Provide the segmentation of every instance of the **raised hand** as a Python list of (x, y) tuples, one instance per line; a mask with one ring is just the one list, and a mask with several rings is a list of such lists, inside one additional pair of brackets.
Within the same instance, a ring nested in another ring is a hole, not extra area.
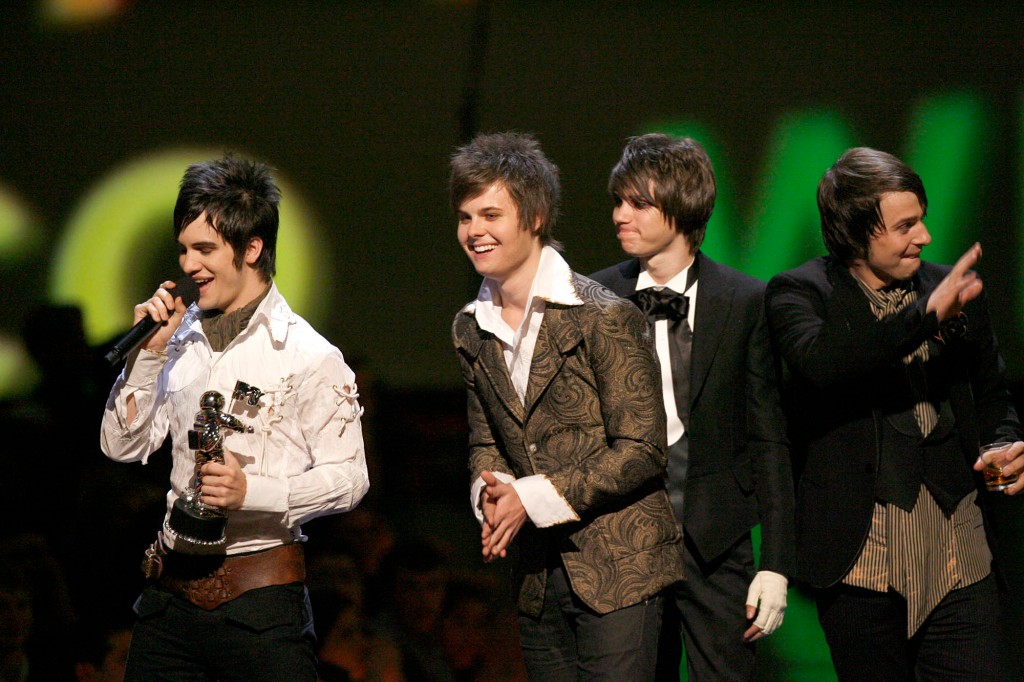
[(926, 308), (927, 312), (935, 312), (941, 322), (956, 316), (966, 303), (978, 297), (983, 289), (982, 281), (972, 269), (979, 261), (982, 255), (981, 245), (976, 241), (958, 260), (949, 273), (940, 283), (929, 297)]

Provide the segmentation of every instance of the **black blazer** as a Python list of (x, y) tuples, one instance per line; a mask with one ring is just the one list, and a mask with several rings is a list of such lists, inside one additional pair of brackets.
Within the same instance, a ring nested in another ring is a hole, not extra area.
[[(689, 419), (689, 461), (684, 499), (684, 528), (707, 563), (716, 559), (759, 522), (762, 526), (760, 569), (791, 575), (793, 558), (793, 482), (776, 370), (763, 305), (764, 283), (710, 259), (698, 251), (699, 273), (690, 374)], [(634, 258), (591, 275), (620, 296), (633, 295), (641, 266)]]
[(991, 328), (987, 304), (983, 296), (965, 305), (969, 330), (964, 338), (937, 341), (937, 316), (925, 312), (927, 299), (950, 268), (922, 262), (917, 278), (921, 290), (918, 302), (881, 321), (876, 319), (864, 294), (846, 267), (828, 258), (818, 258), (774, 277), (767, 286), (766, 303), (771, 331), (790, 375), (785, 392), (795, 466), (798, 471), (796, 577), (816, 587), (828, 587), (844, 577), (859, 555), (870, 528), (879, 458), (882, 406), (891, 402), (906, 382), (899, 360), (928, 339), (930, 356), (926, 368), (930, 388), (941, 392), (952, 408), (965, 467), (971, 467), (977, 457), (979, 441), (1019, 440), (1022, 432), (1004, 379), (1005, 369)]

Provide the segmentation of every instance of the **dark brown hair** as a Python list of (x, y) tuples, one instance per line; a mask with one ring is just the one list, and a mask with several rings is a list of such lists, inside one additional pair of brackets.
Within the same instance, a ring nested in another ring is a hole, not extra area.
[(848, 265), (855, 259), (867, 257), (869, 238), (885, 229), (880, 210), (881, 195), (891, 192), (913, 192), (917, 197), (924, 213), (927, 209), (927, 198), (922, 180), (908, 165), (889, 153), (865, 147), (848, 149), (824, 175), (818, 186), (817, 199), (820, 215), (823, 241), (830, 254), (838, 261)]
[(658, 208), (673, 227), (685, 236), (692, 250), (696, 251), (703, 241), (708, 221), (712, 215), (716, 194), (716, 184), (713, 168), (705, 149), (696, 141), (688, 137), (674, 138), (658, 132), (629, 139), (619, 161), (611, 172), (607, 190), (618, 200), (625, 200), (630, 195), (637, 195)]
[(481, 194), (494, 184), (501, 183), (517, 206), (520, 228), (532, 231), (539, 220), (537, 233), (543, 244), (562, 248), (552, 235), (552, 229), (558, 217), (560, 201), (560, 184), (558, 168), (544, 154), (537, 140), (528, 134), (512, 132), (480, 134), (469, 143), (461, 147), (452, 155), (449, 187), (452, 210), (457, 213), (464, 202)]

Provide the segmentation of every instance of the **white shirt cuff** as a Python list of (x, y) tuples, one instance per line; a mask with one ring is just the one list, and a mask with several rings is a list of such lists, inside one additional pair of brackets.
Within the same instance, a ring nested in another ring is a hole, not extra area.
[(168, 359), (167, 353), (160, 353), (144, 350), (140, 350), (132, 366), (130, 374), (126, 378), (126, 385), (133, 388), (142, 388), (151, 385)]
[(273, 512), (282, 512), (288, 510), (288, 485), (285, 480), (251, 474), (246, 474), (246, 495), (241, 509), (248, 511)]
[(512, 483), (530, 519), (536, 527), (543, 528), (577, 520), (580, 518), (548, 479), (544, 475), (538, 474), (514, 480)]

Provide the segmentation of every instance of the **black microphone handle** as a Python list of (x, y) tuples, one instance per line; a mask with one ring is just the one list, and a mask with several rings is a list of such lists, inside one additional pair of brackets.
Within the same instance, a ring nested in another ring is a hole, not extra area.
[(138, 322), (120, 339), (114, 345), (104, 356), (105, 360), (112, 366), (117, 364), (146, 340), (156, 329), (161, 324), (148, 316)]

